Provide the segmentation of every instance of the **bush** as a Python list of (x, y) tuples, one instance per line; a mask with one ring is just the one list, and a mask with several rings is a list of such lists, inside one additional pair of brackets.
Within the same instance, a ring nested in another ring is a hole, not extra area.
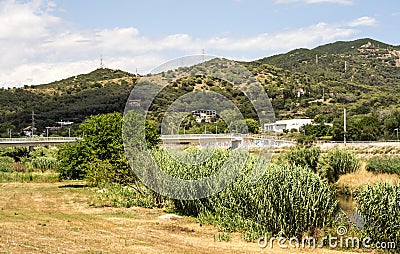
[(366, 167), (366, 170), (371, 172), (378, 173), (383, 173), (396, 174), (400, 175), (400, 157), (379, 156), (377, 156), (368, 160)]
[(307, 167), (311, 169), (315, 172), (316, 172), (317, 168), (318, 159), (322, 150), (318, 147), (311, 147), (309, 148), (305, 147), (297, 147), (289, 151), (284, 155), (284, 159), (291, 164), (292, 164), (303, 167)]
[(117, 113), (108, 114), (93, 116), (88, 119), (79, 127), (79, 131), (84, 134), (83, 140), (79, 140), (74, 144), (68, 144), (60, 147), (58, 154), (58, 158), (60, 162), (58, 169), (61, 179), (82, 179), (86, 177), (87, 173), (91, 174), (88, 180), (94, 179), (98, 182), (104, 182), (98, 177), (104, 173), (105, 168), (99, 168), (103, 173), (93, 172), (98, 170), (95, 164), (102, 161), (106, 164), (112, 165), (112, 170), (106, 170), (113, 175), (104, 175), (104, 181), (111, 179), (124, 179), (124, 176), (113, 177), (119, 172), (122, 174), (126, 172), (130, 173), (126, 160), (123, 159), (124, 155), (124, 151), (122, 139), (122, 116)]
[[(239, 175), (226, 189), (211, 197), (204, 198), (200, 200), (175, 200), (176, 207), (182, 213), (196, 216), (202, 221), (209, 222), (218, 226), (225, 231), (244, 231), (246, 240), (253, 240), (267, 233), (273, 235), (284, 234), (288, 236), (294, 236), (301, 237), (305, 233), (314, 234), (317, 229), (328, 225), (332, 222), (337, 206), (335, 195), (331, 190), (328, 183), (310, 169), (286, 164), (269, 166), (261, 179), (255, 184), (249, 184), (256, 158), (249, 155), (245, 167)], [(222, 155), (227, 157), (228, 152), (223, 150)], [(209, 173), (213, 171), (212, 163), (210, 163)], [(242, 159), (243, 155), (239, 154), (235, 158)], [(175, 171), (181, 171), (177, 167)], [(184, 170), (179, 175), (184, 174)]]
[(357, 209), (365, 221), (365, 230), (366, 236), (371, 237), (373, 242), (396, 242), (398, 250), (400, 246), (400, 208), (399, 204), (400, 198), (400, 185), (382, 184), (376, 184), (378, 185), (366, 186), (356, 195), (355, 199), (357, 204)]
[(322, 177), (327, 178), (330, 183), (333, 183), (337, 181), (341, 175), (354, 172), (358, 169), (360, 165), (354, 154), (346, 150), (334, 149), (335, 150), (330, 150), (327, 154), (321, 157), (318, 164), (318, 172)]
[(0, 163), (4, 163), (11, 164), (15, 162), (15, 160), (11, 157), (7, 156), (3, 156), (1, 157), (0, 158)]
[(0, 172), (12, 172), (13, 170), (12, 164), (14, 163), (14, 159), (12, 157), (4, 156), (2, 157), (0, 157)]
[(86, 151), (83, 145), (79, 141), (75, 144), (71, 144), (67, 143), (61, 146), (58, 152), (57, 157), (58, 162), (57, 171), (59, 174), (60, 179), (82, 179), (86, 176), (86, 171), (84, 167), (85, 161), (86, 161), (85, 156)]
[(161, 204), (156, 200), (152, 194), (152, 191), (141, 185), (135, 186), (125, 186), (118, 184), (109, 184), (102, 185), (101, 184), (102, 188), (99, 192), (98, 200), (101, 205), (116, 207), (127, 207), (138, 206), (142, 207), (151, 208), (160, 207)]
[(32, 166), (37, 169), (39, 169), (43, 172), (47, 170), (54, 169), (58, 168), (57, 167), (58, 162), (56, 158), (46, 157), (36, 157), (31, 160)]
[[(127, 165), (122, 168), (117, 167), (108, 161), (103, 161), (96, 159), (95, 160), (86, 164), (87, 168), (85, 179), (94, 185), (100, 185), (110, 183), (114, 183), (127, 184), (135, 182), (136, 178), (131, 169)], [(124, 162), (121, 161), (120, 164), (128, 162)], [(124, 156), (121, 160), (125, 160)]]
[(27, 157), (29, 153), (29, 149), (26, 147), (8, 147), (0, 149), (0, 157), (3, 156), (9, 157), (13, 158), (15, 162), (20, 162), (22, 158), (26, 158)]

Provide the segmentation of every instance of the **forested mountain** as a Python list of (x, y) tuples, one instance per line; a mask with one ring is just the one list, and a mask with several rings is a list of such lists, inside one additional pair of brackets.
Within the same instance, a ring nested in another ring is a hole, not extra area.
[(15, 135), (19, 135), (22, 129), (32, 124), (32, 111), (34, 112), (35, 124), (38, 133), (42, 133), (47, 126), (61, 126), (56, 122), (63, 121), (70, 121), (80, 124), (87, 116), (118, 111), (119, 113), (123, 109), (130, 92), (137, 79), (135, 75), (118, 70), (102, 69), (98, 69), (88, 74), (85, 74), (72, 77), (59, 81), (53, 82), (49, 84), (19, 88), (9, 89), (0, 89), (0, 135), (5, 137), (10, 128)]
[[(370, 39), (360, 39), (348, 42), (337, 42), (310, 49), (297, 49), (284, 54), (277, 55), (250, 62), (242, 62), (258, 79), (265, 88), (274, 108), (277, 120), (303, 117), (314, 118), (321, 123), (333, 123), (339, 129), (344, 106), (348, 110), (349, 120), (349, 130), (355, 133), (349, 137), (371, 140), (393, 135), (393, 130), (400, 125), (400, 114), (396, 110), (400, 101), (400, 47), (390, 45)], [(14, 134), (20, 133), (22, 129), (31, 124), (31, 112), (35, 111), (35, 122), (39, 134), (47, 126), (55, 126), (57, 121), (63, 120), (79, 123), (90, 115), (117, 111), (122, 113), (130, 91), (140, 77), (118, 70), (98, 69), (88, 74), (80, 75), (48, 84), (29, 87), (0, 90), (0, 136), (7, 136), (7, 129), (12, 129)], [(180, 96), (195, 89), (210, 90), (223, 94), (234, 102), (244, 114), (245, 118), (256, 118), (253, 108), (244, 95), (229, 83), (209, 77), (189, 76), (171, 83), (156, 99), (151, 109), (159, 119), (167, 105)], [(341, 135), (341, 129), (332, 134), (334, 139)], [(162, 78), (168, 78), (169, 73), (164, 73)]]

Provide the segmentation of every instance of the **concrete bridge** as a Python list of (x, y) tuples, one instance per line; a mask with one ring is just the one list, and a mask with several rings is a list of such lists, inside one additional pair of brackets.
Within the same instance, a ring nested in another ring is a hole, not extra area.
[[(257, 147), (270, 146), (278, 147), (287, 146), (292, 146), (296, 144), (294, 141), (280, 140), (273, 136), (259, 135), (231, 134), (187, 134), (185, 135), (162, 135), (161, 138), (162, 143), (167, 146), (182, 145), (196, 145), (205, 146), (209, 145), (223, 147), (231, 147), (235, 148), (239, 146), (253, 146)], [(80, 138), (74, 137), (35, 137), (31, 138), (0, 138), (0, 147), (29, 146), (54, 146), (66, 143), (71, 143), (75, 142)]]
[(163, 145), (169, 146), (170, 145), (211, 145), (223, 147), (231, 147), (235, 148), (238, 146), (252, 146), (256, 147), (271, 146), (291, 146), (297, 143), (293, 141), (282, 140), (278, 140), (275, 136), (259, 135), (235, 134), (186, 134), (184, 135), (162, 135), (161, 138)]
[(0, 138), (0, 147), (5, 147), (26, 146), (48, 146), (46, 145), (52, 146), (59, 145), (65, 143), (71, 143), (75, 142), (79, 138), (73, 137), (35, 137), (31, 138)]

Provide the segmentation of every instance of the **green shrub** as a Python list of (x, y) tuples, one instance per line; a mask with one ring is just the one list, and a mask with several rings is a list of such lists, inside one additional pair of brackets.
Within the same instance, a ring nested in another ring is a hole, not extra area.
[(57, 167), (58, 162), (56, 158), (46, 157), (36, 157), (31, 160), (32, 166), (37, 169), (39, 169), (43, 172), (47, 170), (54, 169), (58, 168)]
[(60, 146), (57, 157), (59, 161), (58, 171), (61, 179), (84, 179), (86, 176), (88, 180), (92, 180), (97, 183), (104, 182), (111, 180), (114, 182), (121, 181), (121, 183), (126, 183), (135, 178), (126, 161), (122, 137), (122, 116), (118, 113), (111, 113), (92, 116), (79, 126), (79, 131), (84, 134), (82, 139), (73, 144), (68, 144)]
[(360, 165), (354, 154), (346, 150), (334, 149), (335, 150), (330, 150), (327, 154), (321, 157), (318, 163), (318, 172), (322, 177), (327, 178), (329, 182), (333, 183), (337, 181), (341, 175), (354, 172), (358, 169)]
[(2, 156), (4, 157), (0, 157), (0, 172), (12, 172), (13, 170), (12, 164), (14, 163), (14, 159), (12, 157), (6, 156)]
[(13, 170), (13, 169), (12, 165), (8, 163), (0, 162), (0, 172), (12, 172)]
[(4, 163), (11, 164), (15, 162), (15, 160), (11, 157), (7, 156), (3, 156), (1, 157), (0, 158), (0, 163)]
[(393, 242), (397, 243), (397, 249), (399, 249), (400, 237), (400, 185), (382, 184), (376, 184), (378, 185), (366, 186), (356, 195), (355, 199), (357, 204), (357, 209), (365, 221), (365, 232), (366, 236), (371, 237), (373, 242)]
[[(123, 167), (119, 167), (110, 163), (109, 161), (102, 161), (98, 159), (94, 159), (93, 161), (87, 163), (86, 166), (87, 167), (85, 179), (89, 182), (94, 185), (100, 185), (110, 183), (114, 183), (127, 184), (135, 182), (136, 178), (132, 170), (128, 168), (128, 166)], [(125, 162), (121, 161), (126, 159), (122, 156), (120, 165)]]
[(160, 207), (163, 202), (168, 199), (164, 198), (161, 203), (154, 196), (152, 191), (140, 184), (133, 186), (124, 186), (120, 184), (108, 183), (103, 185), (99, 185), (102, 187), (98, 192), (98, 200), (101, 205), (116, 207), (128, 207), (137, 206), (149, 208)]
[[(314, 234), (316, 229), (329, 225), (337, 208), (337, 202), (334, 194), (331, 190), (328, 183), (310, 169), (298, 166), (286, 164), (267, 166), (266, 172), (258, 182), (253, 185), (249, 183), (256, 158), (249, 155), (245, 167), (234, 181), (224, 190), (213, 196), (197, 200), (175, 200), (175, 207), (182, 213), (196, 216), (202, 221), (211, 223), (228, 232), (239, 231), (245, 232), (247, 240), (253, 240), (267, 233), (274, 235), (284, 232), (284, 235), (301, 237), (305, 233)], [(239, 152), (234, 156), (239, 160), (247, 157)], [(227, 156), (228, 151), (220, 151), (221, 156)], [(184, 170), (176, 168), (179, 174), (184, 174)], [(214, 168), (209, 166), (208, 171), (213, 172)], [(219, 163), (220, 159), (213, 163)]]
[(368, 160), (366, 167), (366, 170), (371, 172), (378, 173), (383, 173), (396, 174), (400, 175), (400, 157), (380, 156), (375, 156)]
[(29, 153), (29, 149), (26, 147), (6, 147), (0, 149), (0, 157), (3, 156), (10, 157), (12, 158), (17, 162), (21, 161), (22, 158), (26, 158), (27, 157)]
[(297, 147), (295, 148), (290, 150), (284, 155), (284, 159), (290, 163), (299, 166), (303, 167), (307, 167), (311, 169), (315, 172), (317, 170), (317, 166), (319, 155), (320, 157), (321, 149), (318, 147)]

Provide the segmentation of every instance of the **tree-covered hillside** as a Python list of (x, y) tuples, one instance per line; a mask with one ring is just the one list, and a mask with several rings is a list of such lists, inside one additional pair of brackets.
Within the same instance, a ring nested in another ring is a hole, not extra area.
[[(400, 100), (400, 46), (393, 46), (370, 39), (361, 39), (348, 42), (337, 42), (310, 49), (300, 49), (250, 62), (241, 63), (253, 73), (264, 87), (274, 108), (276, 119), (307, 118), (315, 118), (316, 122), (323, 124), (327, 123), (334, 124), (333, 128), (320, 132), (316, 136), (333, 136), (333, 140), (343, 137), (342, 122), (343, 107), (348, 111), (348, 135), (350, 139), (373, 140), (383, 138), (393, 138), (394, 130), (400, 126), (400, 114), (397, 110)], [(14, 89), (0, 89), (0, 136), (6, 136), (9, 129), (16, 135), (21, 134), (21, 130), (31, 124), (31, 112), (35, 111), (35, 125), (38, 129), (37, 133), (43, 133), (46, 126), (56, 126), (59, 120), (80, 123), (90, 115), (113, 112), (123, 112), (129, 93), (139, 78), (132, 74), (118, 70), (98, 69), (88, 74), (84, 74), (48, 84)], [(227, 82), (209, 77), (187, 75), (187, 77), (178, 79), (170, 83), (155, 100), (151, 108), (153, 120), (160, 121), (168, 105), (182, 95), (195, 90), (207, 90), (219, 93), (233, 101), (239, 108), (247, 119), (257, 119), (254, 109), (244, 94)], [(187, 128), (202, 129), (194, 123), (193, 119), (187, 119)], [(173, 80), (173, 73), (162, 73), (162, 79)], [(224, 123), (219, 123), (222, 129)], [(312, 133), (316, 131), (307, 129)]]
[(0, 136), (8, 136), (8, 130), (11, 130), (14, 136), (20, 135), (23, 129), (31, 125), (32, 121), (32, 111), (34, 112), (35, 126), (38, 134), (45, 132), (45, 127), (60, 126), (57, 122), (62, 121), (71, 121), (79, 124), (86, 118), (92, 115), (96, 115), (101, 113), (120, 112), (124, 107), (130, 92), (137, 79), (135, 75), (118, 70), (102, 69), (98, 69), (90, 73), (76, 76), (48, 84), (21, 88), (7, 89), (0, 89)]

